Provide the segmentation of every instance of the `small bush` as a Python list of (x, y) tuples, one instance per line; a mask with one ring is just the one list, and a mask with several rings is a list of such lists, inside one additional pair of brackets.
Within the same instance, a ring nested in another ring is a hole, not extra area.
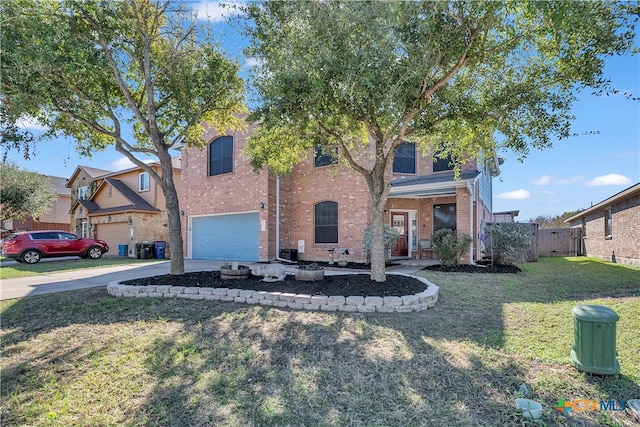
[(495, 264), (507, 265), (519, 260), (523, 260), (524, 255), (531, 245), (530, 228), (529, 224), (511, 223), (497, 223), (495, 224), (488, 224), (485, 228), (484, 236), (486, 240), (484, 252), (486, 256), (492, 259)]
[(440, 261), (442, 265), (451, 267), (457, 265), (461, 257), (468, 253), (472, 238), (467, 234), (456, 234), (452, 229), (442, 229), (433, 233), (432, 238), (432, 247), (435, 257)]
[[(387, 263), (390, 259), (391, 254), (391, 250), (397, 241), (400, 236), (398, 231), (386, 223), (384, 226), (384, 238), (385, 256), (385, 260)], [(367, 261), (370, 262), (371, 248), (372, 230), (370, 226), (365, 229), (363, 242), (364, 250), (367, 257)]]

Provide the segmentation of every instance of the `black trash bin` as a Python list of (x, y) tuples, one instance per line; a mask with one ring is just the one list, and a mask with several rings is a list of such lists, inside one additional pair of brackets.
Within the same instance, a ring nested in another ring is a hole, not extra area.
[(279, 257), (287, 260), (294, 261), (298, 261), (298, 249), (285, 248), (280, 250), (280, 254)]
[(164, 241), (156, 241), (154, 244), (154, 255), (156, 259), (164, 259), (165, 257), (166, 246), (166, 242)]
[(141, 243), (136, 243), (136, 259), (154, 259), (154, 243), (143, 242)]

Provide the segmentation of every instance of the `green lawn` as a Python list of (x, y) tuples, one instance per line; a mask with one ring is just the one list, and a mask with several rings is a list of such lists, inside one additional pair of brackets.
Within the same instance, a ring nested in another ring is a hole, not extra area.
[[(2, 425), (105, 426), (174, 426), (195, 425), (232, 426), (527, 426), (513, 408), (518, 385), (524, 382), (544, 408), (541, 426), (637, 425), (629, 413), (608, 411), (575, 412), (565, 416), (553, 409), (559, 399), (640, 399), (640, 270), (583, 258), (556, 259), (521, 265), (522, 274), (501, 276), (421, 272), (440, 287), (440, 299), (435, 308), (419, 313), (365, 314), (310, 312), (206, 301), (143, 298), (118, 300), (107, 295), (104, 287), (1, 302), (1, 367)], [(600, 377), (577, 372), (570, 364), (569, 355), (573, 338), (572, 307), (579, 304), (601, 304), (612, 308), (619, 314), (617, 348), (622, 371), (620, 376)]]
[(0, 259), (0, 279), (9, 279), (23, 277), (27, 277), (57, 272), (81, 269), (107, 267), (117, 265), (139, 263), (145, 263), (158, 260), (151, 260), (135, 259), (123, 257), (103, 257), (97, 260), (76, 258), (75, 259), (53, 260), (33, 264), (7, 263), (8, 259), (4, 257)]

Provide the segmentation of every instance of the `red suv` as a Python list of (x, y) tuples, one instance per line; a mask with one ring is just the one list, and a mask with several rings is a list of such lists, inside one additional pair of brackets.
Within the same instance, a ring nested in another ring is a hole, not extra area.
[(84, 258), (98, 259), (106, 252), (110, 249), (105, 241), (78, 237), (77, 235), (64, 231), (47, 230), (37, 231), (19, 232), (11, 235), (6, 239), (2, 241), (2, 255), (28, 264), (34, 264), (38, 262), (43, 258), (52, 257), (77, 256)]

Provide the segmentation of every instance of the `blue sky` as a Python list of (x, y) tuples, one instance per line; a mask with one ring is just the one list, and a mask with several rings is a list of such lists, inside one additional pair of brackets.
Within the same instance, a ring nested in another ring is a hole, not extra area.
[[(519, 162), (515, 154), (507, 151), (498, 154), (505, 159), (500, 176), (494, 179), (494, 212), (519, 210), (518, 221), (527, 221), (540, 215), (556, 215), (589, 207), (640, 181), (640, 102), (630, 100), (621, 95), (601, 96), (592, 95), (590, 90), (585, 89), (572, 109), (576, 118), (573, 125), (575, 137), (553, 143), (553, 147), (541, 150), (533, 149), (523, 161)], [(130, 168), (132, 164), (113, 149), (97, 153), (91, 158), (80, 157), (75, 151), (75, 141), (60, 138), (38, 144), (31, 160), (25, 161), (18, 153), (10, 153), (8, 158), (21, 167), (48, 175), (69, 177), (79, 164), (114, 171)], [(628, 92), (640, 97), (640, 56), (618, 56), (607, 59), (605, 75), (621, 93)], [(239, 60), (245, 70), (253, 64), (252, 60), (242, 57), (242, 48), (246, 43), (225, 24), (218, 24), (221, 45), (229, 55)], [(211, 4), (194, 3), (202, 17), (214, 22), (222, 20), (221, 15), (229, 14), (228, 10), (222, 10)], [(41, 131), (32, 123), (25, 122), (23, 127), (28, 127), (36, 134)]]

